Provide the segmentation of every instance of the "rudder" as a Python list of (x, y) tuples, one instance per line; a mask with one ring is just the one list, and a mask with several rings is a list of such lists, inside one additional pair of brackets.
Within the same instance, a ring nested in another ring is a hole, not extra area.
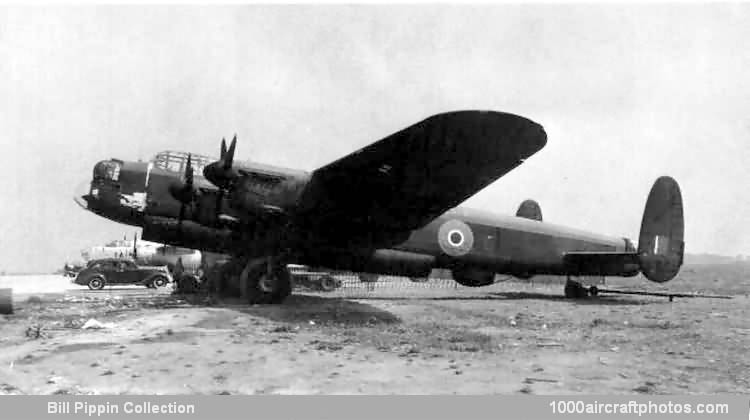
[(662, 176), (656, 180), (649, 194), (644, 211), (638, 243), (638, 256), (642, 272), (646, 278), (652, 281), (661, 283), (673, 279), (677, 274), (683, 262), (684, 244), (684, 226), (683, 203), (679, 185), (674, 179), (668, 176)]

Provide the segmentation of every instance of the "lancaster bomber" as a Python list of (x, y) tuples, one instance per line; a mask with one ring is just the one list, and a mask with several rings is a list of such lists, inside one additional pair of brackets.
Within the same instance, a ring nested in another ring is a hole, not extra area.
[(142, 227), (142, 239), (232, 256), (232, 262), (224, 265), (216, 275), (219, 283), (234, 289), (250, 303), (280, 303), (292, 292), (288, 263), (379, 275), (395, 275), (416, 278), (427, 277), (432, 269), (449, 269), (455, 281), (470, 288), (491, 285), (497, 273), (524, 279), (541, 274), (566, 276), (565, 296), (582, 297), (594, 292), (572, 278), (583, 276), (635, 276), (640, 273), (653, 282), (667, 282), (676, 276), (683, 262), (684, 228), (681, 192), (677, 182), (666, 175), (657, 179), (648, 195), (637, 245), (627, 238), (605, 236), (543, 222), (539, 206), (533, 201), (524, 202), (512, 217), (457, 206), (534, 155), (546, 145), (547, 135), (542, 126), (521, 116), (503, 112), (471, 110), (436, 114), (311, 172), (235, 160), (236, 134), (228, 147), (222, 139), (219, 159), (181, 152), (164, 152), (148, 163), (109, 159), (94, 165), (93, 178), (76, 200), (82, 207), (111, 220)]

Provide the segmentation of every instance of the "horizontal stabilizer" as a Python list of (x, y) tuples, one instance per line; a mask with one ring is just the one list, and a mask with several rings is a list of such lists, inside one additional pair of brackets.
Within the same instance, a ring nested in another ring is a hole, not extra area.
[(640, 267), (638, 254), (634, 252), (570, 252), (565, 254), (564, 259), (566, 270), (569, 274), (573, 275), (623, 276), (634, 275), (639, 272)]

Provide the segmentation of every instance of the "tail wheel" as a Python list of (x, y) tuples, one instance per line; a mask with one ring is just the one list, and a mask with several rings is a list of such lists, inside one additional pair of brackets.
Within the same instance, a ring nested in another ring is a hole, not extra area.
[(566, 298), (573, 299), (582, 299), (588, 297), (588, 290), (584, 286), (577, 282), (573, 281), (566, 281), (564, 289), (564, 294)]
[(90, 279), (87, 285), (88, 285), (89, 289), (94, 290), (99, 290), (103, 289), (105, 283), (103, 278), (98, 276)]
[(292, 290), (291, 275), (285, 265), (281, 264), (272, 264), (269, 270), (269, 263), (264, 263), (260, 264), (250, 261), (241, 274), (240, 283), (245, 296), (250, 304), (276, 304), (281, 303), (291, 294)]

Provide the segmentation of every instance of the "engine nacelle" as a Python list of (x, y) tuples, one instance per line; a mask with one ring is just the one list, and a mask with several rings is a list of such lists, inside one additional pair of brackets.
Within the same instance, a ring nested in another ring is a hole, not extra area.
[(214, 252), (226, 252), (226, 250), (231, 249), (238, 245), (236, 240), (228, 230), (221, 230), (198, 224), (192, 221), (186, 220), (179, 224), (177, 220), (172, 218), (146, 216), (144, 219), (142, 238), (144, 240), (171, 244), (171, 245)]

